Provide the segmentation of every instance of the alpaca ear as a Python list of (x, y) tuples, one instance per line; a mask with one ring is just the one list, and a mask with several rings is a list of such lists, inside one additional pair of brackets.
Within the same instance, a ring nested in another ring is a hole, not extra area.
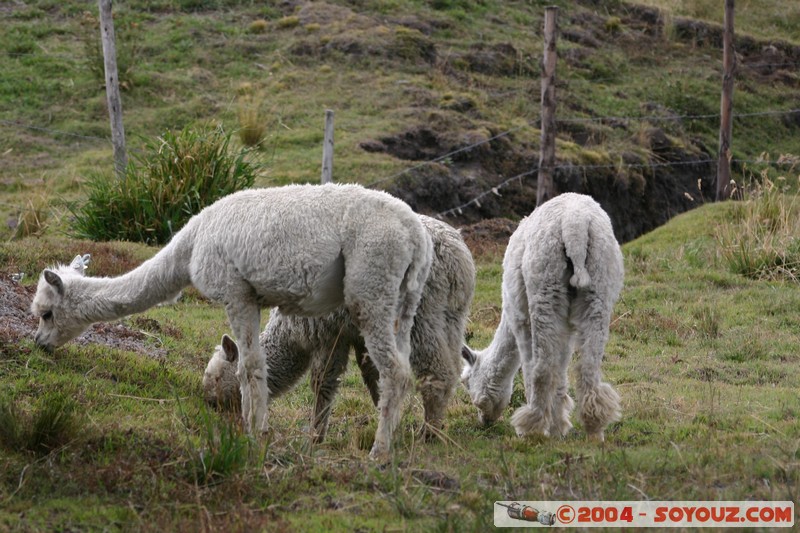
[(238, 356), (238, 347), (234, 340), (225, 333), (222, 338), (221, 344), (224, 352), (226, 356), (226, 360), (231, 363), (237, 362)]
[(45, 270), (44, 273), (45, 280), (52, 286), (56, 289), (59, 295), (63, 296), (64, 292), (64, 288), (63, 283), (60, 277), (54, 272), (50, 270)]
[(84, 275), (91, 258), (90, 254), (86, 254), (82, 256), (78, 255), (71, 261), (70, 267), (80, 275)]
[(463, 344), (461, 353), (464, 360), (471, 366), (475, 364), (476, 357), (473, 351), (467, 346)]

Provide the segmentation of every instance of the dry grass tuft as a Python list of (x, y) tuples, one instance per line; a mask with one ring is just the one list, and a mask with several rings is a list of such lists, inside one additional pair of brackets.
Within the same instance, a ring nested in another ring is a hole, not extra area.
[(732, 271), (753, 279), (798, 281), (800, 275), (800, 211), (797, 194), (786, 193), (788, 186), (785, 176), (772, 181), (764, 170), (754, 189), (748, 190), (739, 187), (737, 194), (747, 197), (733, 212), (733, 223), (717, 226), (715, 233), (721, 255)]

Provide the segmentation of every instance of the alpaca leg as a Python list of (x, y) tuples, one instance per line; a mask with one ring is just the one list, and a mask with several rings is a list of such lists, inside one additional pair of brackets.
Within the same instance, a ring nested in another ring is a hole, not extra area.
[(377, 407), (380, 398), (379, 389), (379, 383), (380, 375), (377, 369), (371, 359), (366, 352), (364, 345), (355, 347), (355, 353), (356, 361), (360, 369), (363, 381), (367, 387), (374, 405)]
[(323, 442), (326, 434), (333, 400), (338, 390), (340, 383), (339, 378), (346, 369), (349, 355), (349, 346), (338, 344), (332, 348), (324, 347), (317, 352), (312, 362), (311, 375), (311, 385), (315, 395), (315, 405), (312, 423), (313, 432), (312, 440), (317, 443)]
[(395, 321), (391, 310), (383, 312), (384, 319), (380, 320), (381, 314), (378, 309), (374, 309), (365, 315), (371, 317), (370, 321), (364, 320), (360, 321), (363, 325), (361, 329), (369, 355), (380, 376), (378, 384), (379, 392), (378, 408), (379, 416), (375, 439), (370, 457), (377, 460), (383, 460), (387, 458), (391, 445), (392, 433), (399, 423), (402, 412), (402, 402), (412, 382), (412, 375), (407, 353), (403, 354), (396, 346), (403, 341), (398, 341), (394, 332)]
[(425, 423), (423, 430), (423, 438), (430, 441), (435, 435), (435, 431), (444, 427), (444, 421), (447, 407), (453, 396), (458, 383), (458, 373), (447, 373), (447, 375), (427, 375), (419, 376), (418, 388), (423, 400)]
[(422, 336), (417, 336), (415, 358), (418, 361), (414, 368), (421, 366), (425, 370), (418, 374), (418, 388), (423, 400), (425, 423), (423, 437), (430, 438), (436, 435), (434, 431), (443, 428), (446, 411), (458, 385), (462, 366), (461, 349), (463, 330), (458, 324), (446, 324), (444, 335), (440, 332), (438, 339), (432, 323), (427, 331), (421, 330)]
[(267, 405), (269, 394), (267, 374), (266, 356), (259, 342), (260, 318), (260, 307), (254, 302), (247, 302), (245, 298), (241, 298), (225, 304), (226, 312), (239, 348), (237, 375), (239, 380), (242, 397), (242, 412), (245, 432), (265, 433), (268, 428), (268, 412)]
[(580, 415), (585, 428), (590, 437), (600, 441), (604, 440), (604, 430), (607, 425), (620, 419), (620, 399), (618, 394), (608, 383), (602, 382), (602, 375), (600, 367), (608, 337), (608, 330), (611, 311), (605, 303), (595, 298), (590, 293), (580, 301), (573, 321), (577, 329), (581, 352), (576, 385)]
[(566, 347), (566, 351), (560, 361), (561, 364), (559, 369), (560, 383), (557, 388), (553, 408), (553, 417), (550, 430), (550, 434), (556, 436), (564, 437), (573, 426), (570, 421), (570, 416), (574, 406), (574, 402), (568, 393), (568, 368), (571, 355), (573, 351), (571, 342), (567, 342)]
[[(402, 412), (403, 400), (412, 383), (412, 374), (409, 361), (410, 347), (410, 335), (424, 280), (417, 280), (418, 290), (407, 290), (409, 265), (407, 256), (377, 254), (365, 247), (364, 253), (351, 255), (345, 267), (344, 293), (346, 305), (353, 321), (359, 328), (369, 355), (380, 375), (379, 383), (380, 397), (378, 404), (379, 416), (375, 439), (370, 455), (372, 459), (381, 460), (387, 459), (391, 446), (392, 435), (400, 420)], [(374, 246), (385, 246), (385, 243), (375, 243)]]
[(393, 433), (399, 423), (402, 413), (402, 402), (412, 383), (412, 374), (408, 358), (397, 349), (391, 328), (378, 335), (371, 333), (364, 334), (368, 351), (380, 375), (379, 384), (380, 397), (378, 404), (379, 417), (374, 444), (370, 453), (371, 458), (381, 460), (386, 459), (390, 450)]
[(565, 296), (555, 293), (542, 295), (537, 294), (529, 295), (530, 307), (530, 343), (523, 348), (519, 343), (527, 340), (521, 331), (517, 337), (520, 349), (527, 404), (516, 411), (512, 417), (512, 422), (519, 436), (531, 433), (549, 436), (554, 423), (555, 405), (558, 387), (563, 384), (562, 365), (569, 339), (569, 332), (567, 323), (568, 303)]

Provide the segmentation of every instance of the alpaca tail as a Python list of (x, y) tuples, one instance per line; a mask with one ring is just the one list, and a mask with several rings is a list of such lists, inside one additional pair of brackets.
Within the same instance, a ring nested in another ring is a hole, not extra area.
[(586, 262), (590, 238), (589, 232), (590, 218), (580, 213), (571, 213), (569, 216), (565, 217), (562, 226), (562, 238), (564, 243), (566, 255), (572, 263), (573, 267), (573, 274), (569, 281), (570, 285), (579, 289), (584, 289), (590, 286), (592, 281), (586, 266)]
[(431, 238), (427, 230), (423, 228), (421, 232), (423, 239), (417, 242), (412, 254), (412, 260), (406, 273), (404, 283), (407, 290), (414, 292), (421, 293), (426, 282), (429, 274), (434, 252)]

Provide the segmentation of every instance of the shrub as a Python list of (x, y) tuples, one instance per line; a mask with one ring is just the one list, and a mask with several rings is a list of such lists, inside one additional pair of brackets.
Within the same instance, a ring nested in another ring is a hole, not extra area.
[(80, 207), (71, 209), (74, 219), (72, 230), (74, 236), (94, 240), (124, 240), (163, 245), (195, 214), (221, 197), (252, 186), (260, 165), (247, 160), (248, 150), (243, 148), (233, 152), (229, 149), (231, 135), (220, 128), (196, 131), (187, 128), (178, 133), (169, 131), (157, 139), (146, 143), (142, 155), (134, 155), (128, 165), (123, 179), (117, 179), (106, 174), (96, 174), (88, 178), (88, 201)]

